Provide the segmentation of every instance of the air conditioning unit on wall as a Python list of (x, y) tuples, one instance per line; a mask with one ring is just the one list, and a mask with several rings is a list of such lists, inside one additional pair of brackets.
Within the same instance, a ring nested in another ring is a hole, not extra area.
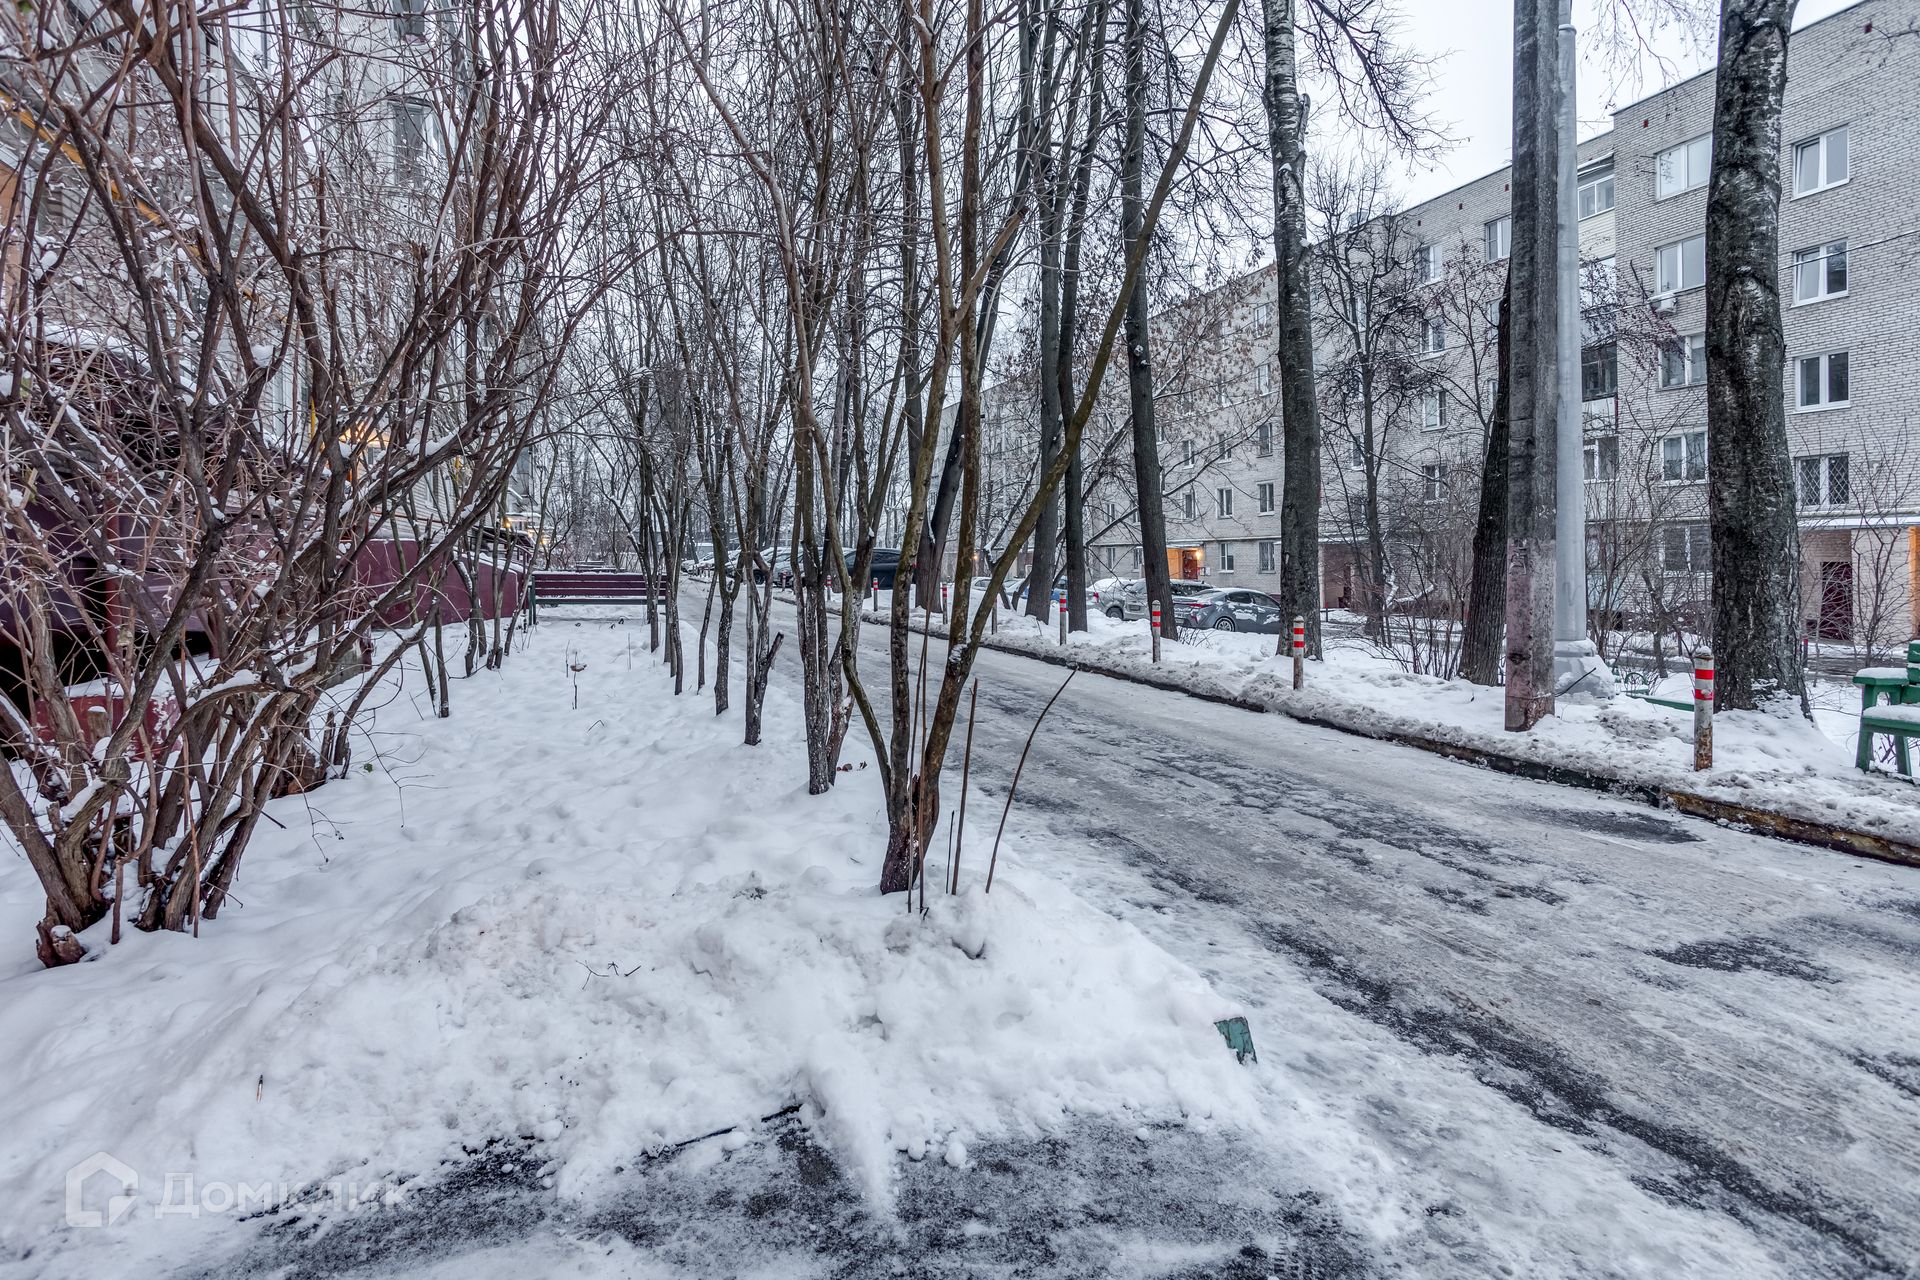
[(1671, 314), (1676, 308), (1675, 298), (1671, 295), (1661, 295), (1652, 299), (1652, 310), (1657, 314)]

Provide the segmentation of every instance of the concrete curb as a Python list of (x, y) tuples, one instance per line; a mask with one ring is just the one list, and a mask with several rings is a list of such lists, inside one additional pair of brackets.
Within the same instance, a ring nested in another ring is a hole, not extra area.
[[(1193, 689), (1172, 680), (1158, 679), (1073, 658), (1004, 645), (989, 635), (981, 641), (984, 649), (1111, 678), (1259, 714), (1276, 714), (1303, 723), (1374, 740), (1396, 743), (1497, 772), (1612, 795), (1761, 834), (1905, 866), (1920, 867), (1920, 843), (1731, 802), (1670, 785), (1594, 773), (1419, 734), (1363, 725), (1320, 714), (1296, 711), (1225, 693)], [(881, 626), (890, 626), (890, 618), (862, 611), (862, 621)], [(909, 630), (926, 633), (927, 629), (909, 624)], [(930, 635), (945, 638), (937, 629)]]

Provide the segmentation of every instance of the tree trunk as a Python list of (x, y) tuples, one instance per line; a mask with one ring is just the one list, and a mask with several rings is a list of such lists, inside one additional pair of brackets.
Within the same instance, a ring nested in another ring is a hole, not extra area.
[(1795, 487), (1786, 429), (1783, 389), (1784, 352), (1779, 295), (1778, 223), (1781, 161), (1781, 113), (1794, 0), (1723, 0), (1711, 172), (1706, 225), (1706, 342), (1708, 402), (1709, 509), (1711, 521), (1717, 706), (1750, 709), (1789, 695), (1806, 705), (1799, 649), (1799, 553)]
[[(1147, 268), (1144, 262), (1126, 304), (1124, 336), (1126, 342), (1136, 499), (1148, 600), (1159, 603), (1164, 636), (1172, 639), (1177, 630), (1170, 585), (1161, 472), (1154, 416)], [(1147, 32), (1143, 0), (1126, 0), (1125, 63), (1126, 136), (1122, 162), (1122, 232), (1124, 252), (1134, 254), (1143, 237), (1142, 169), (1144, 164), (1146, 95), (1145, 49)]]
[(1553, 664), (1557, 406), (1558, 253), (1557, 176), (1558, 17), (1556, 0), (1515, 0), (1514, 159), (1512, 180), (1510, 349), (1511, 367), (1506, 626), (1505, 727), (1516, 732), (1529, 729), (1554, 711)]
[(1505, 562), (1509, 492), (1509, 430), (1511, 272), (1499, 305), (1496, 344), (1497, 383), (1492, 416), (1485, 444), (1477, 518), (1474, 534), (1470, 583), (1464, 623), (1460, 672), (1467, 681), (1490, 688), (1499, 684), (1506, 593)]
[(1265, 71), (1264, 91), (1273, 186), (1276, 269), (1276, 355), (1280, 378), (1283, 461), (1278, 597), (1284, 617), (1300, 616), (1306, 620), (1308, 653), (1319, 658), (1323, 653), (1320, 620), (1319, 514), (1321, 479), (1321, 431), (1315, 381), (1311, 304), (1311, 271), (1304, 191), (1306, 106), (1296, 76), (1295, 0), (1264, 0)]

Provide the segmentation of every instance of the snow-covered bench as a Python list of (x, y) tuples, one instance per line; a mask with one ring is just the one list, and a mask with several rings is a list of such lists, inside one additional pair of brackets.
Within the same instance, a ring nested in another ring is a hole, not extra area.
[(1856, 755), (1856, 766), (1864, 771), (1871, 770), (1875, 740), (1884, 734), (1893, 740), (1898, 772), (1913, 776), (1909, 740), (1920, 737), (1920, 639), (1909, 643), (1906, 667), (1869, 668), (1856, 674), (1852, 682), (1862, 688), (1861, 724)]

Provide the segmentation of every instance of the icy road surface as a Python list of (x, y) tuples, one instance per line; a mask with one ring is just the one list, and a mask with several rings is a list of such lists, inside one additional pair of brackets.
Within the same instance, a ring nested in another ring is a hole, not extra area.
[[(1590, 1234), (1607, 1249), (1610, 1217), (1634, 1210), (1557, 1198), (1554, 1181), (1585, 1182), (1595, 1162), (1610, 1165), (1650, 1199), (1731, 1220), (1791, 1276), (1920, 1275), (1920, 872), (1763, 838), (1621, 800), (1497, 775), (1416, 751), (1082, 673), (1055, 706), (1027, 764), (1013, 812), (1056, 836), (1054, 873), (1113, 914), (1130, 920), (1247, 1006), (1263, 1061), (1315, 1081), (1328, 1110), (1366, 1119), (1400, 1176), (1430, 1187), (1436, 1238), (1451, 1239), (1465, 1274), (1482, 1239), (1517, 1229), (1549, 1238)], [(1060, 668), (986, 651), (976, 666), (981, 688), (973, 775), (997, 801), (1034, 716), (1067, 673)], [(862, 661), (884, 683), (885, 631), (863, 628)], [(1628, 1253), (1589, 1256), (1590, 1274), (1646, 1274)], [(848, 755), (864, 755), (864, 733), (854, 729)], [(1541, 1212), (1591, 1216), (1554, 1225)]]

